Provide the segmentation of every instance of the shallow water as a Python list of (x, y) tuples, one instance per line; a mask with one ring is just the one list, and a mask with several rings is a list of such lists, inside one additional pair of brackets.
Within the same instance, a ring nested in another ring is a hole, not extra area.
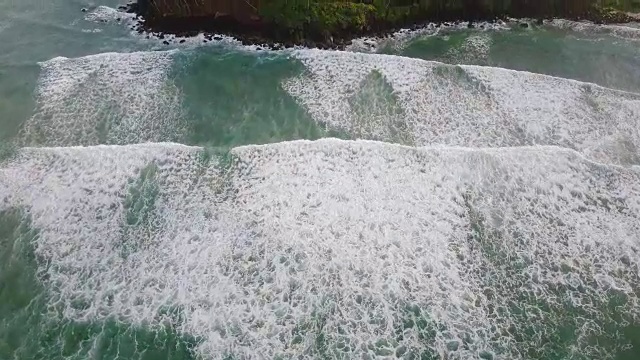
[(548, 359), (637, 359), (640, 351), (639, 259), (640, 237), (640, 34), (634, 25), (604, 26), (562, 21), (536, 26), (478, 24), (477, 29), (432, 27), (417, 33), (398, 34), (394, 39), (357, 41), (350, 51), (293, 50), (273, 53), (241, 46), (229, 39), (205, 44), (202, 37), (169, 44), (130, 31), (130, 18), (114, 10), (117, 1), (48, 3), (0, 1), (0, 359), (253, 359), (257, 358)]

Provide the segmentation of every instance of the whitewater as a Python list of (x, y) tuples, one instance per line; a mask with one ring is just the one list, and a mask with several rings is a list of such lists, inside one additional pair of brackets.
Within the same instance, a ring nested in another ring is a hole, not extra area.
[[(118, 39), (79, 56), (63, 51), (25, 65), (12, 52), (0, 57), (2, 66), (34, 78), (25, 87), (31, 102), (17, 106), (9, 90), (0, 128), (0, 301), (0, 358), (98, 359), (357, 359), (632, 359), (640, 340), (640, 82), (629, 69), (636, 69), (638, 28), (624, 25), (605, 26), (556, 20), (540, 28), (487, 24), (477, 31), (456, 27), (399, 33), (389, 39), (363, 39), (348, 51), (298, 49), (276, 52), (244, 48), (228, 38), (205, 44), (200, 37), (165, 47), (160, 40), (129, 32), (131, 20), (110, 7), (98, 6), (64, 23), (81, 36)], [(510, 46), (571, 46), (584, 68), (561, 73), (559, 64), (537, 73), (538, 58), (527, 71), (518, 60), (503, 68), (499, 51), (507, 36)], [(621, 70), (609, 69), (595, 76), (592, 68), (615, 48)], [(0, 36), (22, 22), (12, 16), (0, 25)], [(444, 44), (442, 52), (424, 52)]]

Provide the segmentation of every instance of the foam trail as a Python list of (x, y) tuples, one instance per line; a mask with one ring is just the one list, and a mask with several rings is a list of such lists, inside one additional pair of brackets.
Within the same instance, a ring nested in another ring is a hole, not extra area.
[[(180, 331), (203, 339), (196, 351), (205, 358), (220, 359), (228, 355), (238, 358), (355, 358), (393, 355), (408, 359), (419, 354), (455, 358), (519, 359), (533, 351), (545, 351), (545, 340), (534, 334), (557, 333), (564, 324), (580, 323), (570, 347), (591, 358), (611, 358), (613, 353), (590, 342), (597, 335), (615, 345), (619, 335), (607, 333), (601, 325), (619, 321), (606, 311), (608, 300), (624, 299), (619, 305), (626, 322), (638, 322), (640, 314), (637, 296), (640, 235), (640, 173), (635, 169), (593, 163), (574, 151), (553, 147), (496, 149), (414, 148), (374, 142), (329, 140), (305, 141), (235, 148), (228, 157), (211, 157), (198, 148), (172, 144), (26, 149), (0, 170), (0, 207), (22, 206), (29, 210), (35, 229), (39, 229), (36, 251), (51, 298), (69, 319), (92, 321), (113, 317), (135, 324), (172, 324)], [(518, 308), (538, 309), (539, 317), (524, 318)], [(581, 316), (574, 316), (571, 309), (579, 309)]]
[(36, 92), (37, 107), (34, 115), (25, 124), (21, 139), (24, 145), (54, 146), (112, 144), (123, 144), (150, 141), (172, 141), (181, 135), (181, 99), (177, 87), (167, 78), (172, 62), (173, 52), (136, 52), (131, 53), (106, 53), (71, 59), (59, 57), (42, 63), (42, 72)]
[[(437, 145), (483, 147), (496, 147), (534, 145), (556, 145), (574, 149), (597, 161), (625, 164), (640, 164), (638, 149), (640, 145), (640, 95), (600, 87), (592, 84), (525, 72), (489, 67), (448, 65), (436, 62), (386, 55), (303, 50), (294, 55), (304, 63), (308, 71), (299, 77), (285, 81), (282, 86), (307, 108), (315, 120), (358, 137), (388, 141), (401, 137), (404, 143), (412, 145)], [(386, 85), (372, 85), (377, 75)]]

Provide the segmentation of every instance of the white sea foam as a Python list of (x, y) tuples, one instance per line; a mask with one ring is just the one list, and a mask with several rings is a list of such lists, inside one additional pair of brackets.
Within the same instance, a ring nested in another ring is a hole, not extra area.
[(454, 59), (459, 63), (469, 63), (474, 61), (485, 60), (488, 58), (489, 52), (493, 41), (491, 35), (480, 31), (479, 33), (470, 35), (464, 41), (460, 47), (452, 47), (444, 57)]
[[(458, 66), (388, 55), (303, 50), (294, 54), (306, 66), (307, 72), (298, 77), (285, 81), (282, 86), (307, 108), (316, 121), (363, 138), (392, 141), (400, 131), (405, 143), (417, 145), (435, 145), (489, 147), (532, 145), (556, 145), (578, 150), (594, 160), (624, 164), (639, 164), (640, 130), (640, 95), (607, 89), (591, 84), (548, 76), (499, 68), (472, 66)], [(371, 91), (369, 84), (373, 74), (383, 77), (390, 90), (378, 85), (379, 91)], [(391, 116), (389, 110), (402, 115)]]
[(182, 111), (180, 92), (168, 77), (174, 52), (135, 52), (131, 53), (105, 53), (72, 59), (59, 57), (42, 63), (42, 71), (36, 91), (37, 107), (34, 116), (26, 122), (22, 136), (23, 143), (27, 145), (57, 146), (106, 144), (121, 144), (151, 141), (170, 141), (180, 136)]
[(157, 35), (146, 33), (140, 34), (140, 36), (148, 36), (159, 43), (166, 41), (168, 41), (170, 45), (165, 45), (179, 50), (199, 48), (205, 46), (217, 46), (227, 48), (235, 52), (256, 53), (262, 53), (272, 51), (265, 45), (245, 45), (239, 40), (231, 36), (218, 34), (209, 36), (203, 33), (193, 36), (185, 37), (181, 37), (170, 34), (163, 34), (163, 38), (161, 40)]
[[(468, 22), (459, 22), (461, 23), (441, 24), (437, 24), (431, 23), (416, 30), (402, 29), (384, 38), (369, 37), (354, 39), (351, 45), (347, 46), (345, 50), (359, 52), (375, 52), (383, 48), (389, 48), (395, 51), (400, 51), (406, 47), (411, 41), (421, 37), (438, 36), (445, 36), (446, 33), (452, 31), (460, 31), (468, 29)], [(510, 30), (511, 26), (501, 21), (494, 23), (484, 22), (474, 23), (473, 30), (477, 36), (490, 37), (485, 32), (492, 31)]]
[[(505, 149), (417, 148), (363, 141), (343, 141), (328, 139), (235, 148), (229, 161), (215, 157), (208, 163), (201, 149), (172, 144), (25, 149), (0, 171), (0, 207), (21, 206), (27, 209), (39, 234), (35, 246), (51, 301), (70, 319), (94, 321), (113, 316), (129, 323), (156, 326), (164, 322), (203, 340), (196, 350), (205, 358), (250, 358), (301, 357), (356, 358), (396, 354), (415, 355), (423, 351), (451, 358), (476, 358), (480, 352), (493, 353), (495, 359), (515, 359), (542, 348), (544, 339), (525, 334), (529, 325), (551, 334), (572, 319), (565, 301), (583, 305), (575, 348), (590, 358), (611, 358), (582, 338), (605, 334), (599, 324), (612, 320), (604, 309), (613, 293), (624, 297), (620, 311), (631, 319), (638, 320), (637, 274), (640, 226), (640, 171), (597, 164), (570, 150), (554, 147), (530, 147)], [(514, 306), (537, 311), (540, 315), (524, 319)]]
[[(132, 13), (128, 13), (111, 7), (100, 5), (86, 14), (83, 20), (94, 23), (105, 23), (112, 24), (116, 23), (128, 27), (132, 26), (136, 20), (136, 15)], [(103, 31), (102, 27), (97, 28), (87, 29), (82, 29), (82, 32), (87, 33), (99, 33)]]
[(622, 39), (633, 40), (640, 40), (640, 28), (621, 24), (619, 25), (610, 24), (604, 25), (595, 24), (591, 22), (580, 22), (562, 19), (553, 19), (555, 20), (545, 23), (561, 29), (566, 29), (589, 34), (604, 34), (614, 36)]
[[(210, 36), (206, 36), (202, 33), (194, 36), (182, 37), (171, 34), (162, 34), (162, 38), (159, 37), (159, 33), (146, 32), (139, 33), (136, 26), (130, 33), (133, 36), (148, 41), (157, 42), (157, 49), (191, 49), (205, 45), (210, 46), (221, 46), (228, 47), (236, 51), (255, 52), (269, 51), (266, 46), (254, 45), (243, 45), (242, 42), (231, 36), (221, 34), (217, 34)], [(117, 9), (100, 5), (85, 15), (84, 20), (99, 23), (118, 23), (124, 26), (129, 27), (139, 24), (135, 14), (124, 12)], [(103, 29), (86, 29), (82, 32), (99, 32)], [(163, 43), (168, 41), (168, 45)]]
[(85, 15), (85, 20), (95, 22), (113, 22), (125, 20), (131, 20), (135, 19), (136, 14), (121, 11), (117, 10), (118, 9), (100, 5), (102, 6), (98, 6), (90, 12)]

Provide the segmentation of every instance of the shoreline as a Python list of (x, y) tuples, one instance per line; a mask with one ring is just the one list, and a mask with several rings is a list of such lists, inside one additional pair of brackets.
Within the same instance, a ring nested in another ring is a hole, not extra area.
[(223, 40), (222, 37), (232, 37), (244, 45), (255, 45), (266, 49), (277, 50), (299, 46), (310, 48), (343, 50), (355, 40), (362, 38), (384, 38), (404, 29), (412, 31), (420, 30), (430, 26), (438, 27), (455, 25), (475, 28), (477, 23), (485, 23), (508, 22), (514, 19), (527, 19), (527, 22), (520, 22), (521, 26), (528, 27), (530, 20), (541, 26), (545, 20), (562, 19), (577, 21), (590, 21), (596, 24), (616, 24), (640, 21), (640, 14), (620, 12), (591, 11), (581, 16), (527, 16), (493, 15), (482, 12), (472, 13), (461, 16), (455, 13), (445, 13), (419, 21), (415, 20), (395, 21), (371, 21), (362, 29), (344, 29), (328, 32), (313, 28), (295, 32), (277, 25), (258, 20), (240, 21), (228, 15), (175, 16), (155, 16), (149, 5), (150, 0), (138, 0), (128, 4), (120, 6), (119, 10), (135, 15), (136, 24), (131, 28), (141, 34), (146, 33), (159, 39), (167, 46), (171, 43), (165, 39), (169, 34), (174, 38), (188, 38), (204, 34), (204, 42)]

